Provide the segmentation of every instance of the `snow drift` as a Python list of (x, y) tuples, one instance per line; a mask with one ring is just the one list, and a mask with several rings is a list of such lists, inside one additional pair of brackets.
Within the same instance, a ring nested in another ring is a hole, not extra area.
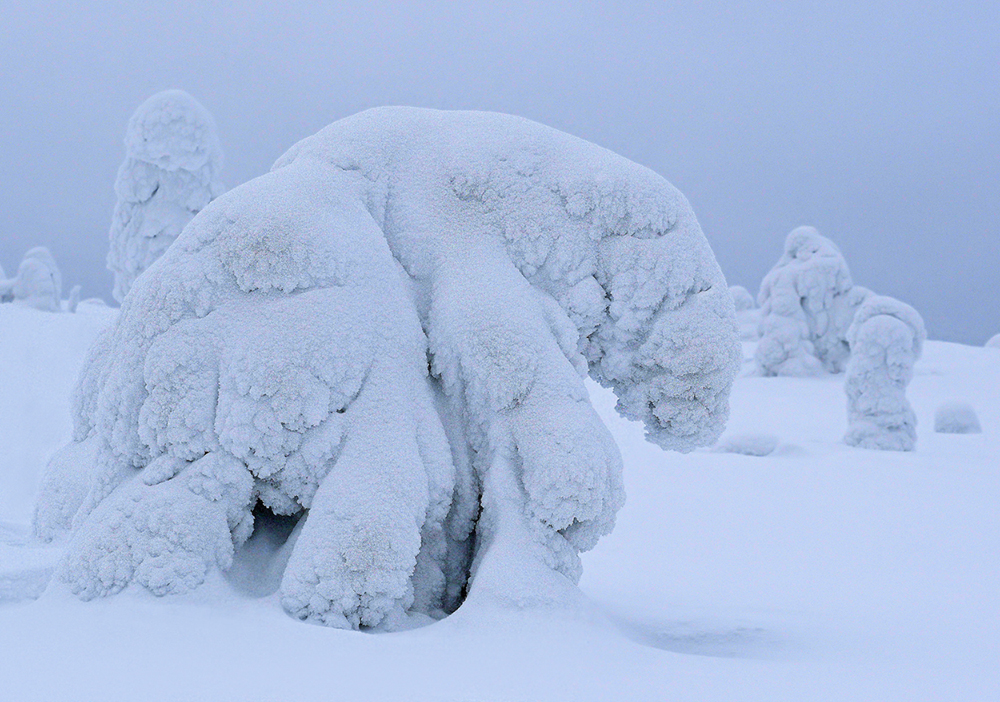
[(845, 438), (847, 444), (873, 449), (910, 451), (914, 449), (916, 440), (916, 417), (905, 395), (906, 387), (912, 379), (914, 363), (920, 358), (926, 333), (922, 317), (911, 307), (891, 297), (870, 295), (858, 311), (847, 334), (852, 352), (846, 373), (845, 390), (848, 397), (849, 430)]
[(268, 173), (218, 198), (202, 210), (124, 299), (120, 319), (92, 348), (74, 399), (75, 443), (54, 458), (36, 513), (35, 533), (51, 537), (72, 521), (75, 532), (57, 576), (84, 598), (107, 595), (136, 582), (159, 594), (196, 588), (214, 568), (225, 569), (253, 529), (253, 510), (258, 503), (277, 515), (302, 515), (281, 587), (282, 604), (293, 615), (340, 627), (400, 627), (408, 614), (442, 616), (467, 596), (522, 605), (562, 597), (581, 574), (578, 554), (611, 530), (624, 499), (619, 450), (590, 404), (581, 376), (587, 374), (615, 390), (621, 415), (644, 422), (648, 439), (665, 448), (686, 450), (715, 441), (726, 422), (729, 391), (741, 357), (730, 292), (686, 199), (661, 177), (604, 149), (526, 120), (500, 114), (381, 108), (343, 119), (293, 147)]
[(137, 277), (155, 261), (177, 237), (191, 218), (224, 190), (217, 177), (224, 161), (212, 116), (198, 101), (182, 90), (167, 90), (152, 96), (139, 107), (130, 119), (125, 139), (126, 157), (119, 170), (115, 186), (117, 200), (110, 232), (110, 249), (107, 260), (108, 268), (115, 274), (113, 297), (121, 302)]

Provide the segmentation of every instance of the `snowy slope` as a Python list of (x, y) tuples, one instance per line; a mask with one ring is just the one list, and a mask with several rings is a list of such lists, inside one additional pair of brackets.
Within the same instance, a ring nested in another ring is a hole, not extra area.
[[(0, 700), (768, 700), (1000, 700), (1000, 569), (996, 555), (1000, 547), (1000, 351), (929, 341), (908, 394), (919, 420), (917, 450), (910, 454), (848, 448), (841, 440), (847, 426), (842, 376), (808, 379), (743, 377), (735, 385), (728, 433), (734, 446), (773, 436), (777, 448), (764, 458), (704, 450), (686, 455), (665, 452), (643, 441), (641, 427), (618, 419), (608, 392), (590, 385), (595, 404), (623, 451), (628, 499), (614, 532), (584, 557), (583, 590), (587, 597), (575, 611), (509, 611), (464, 607), (443, 622), (402, 633), (371, 635), (302, 624), (282, 614), (272, 596), (249, 598), (229, 582), (214, 582), (187, 597), (158, 599), (134, 592), (85, 604), (51, 588), (38, 600), (0, 603)], [(107, 316), (26, 314), (3, 305), (0, 317), (0, 462), (1, 573), (33, 568), (46, 559), (33, 548), (14, 544), (30, 519), (32, 493), (45, 456), (69, 435), (67, 394), (85, 348)], [(979, 413), (982, 435), (934, 434), (934, 410), (946, 400), (968, 400)]]

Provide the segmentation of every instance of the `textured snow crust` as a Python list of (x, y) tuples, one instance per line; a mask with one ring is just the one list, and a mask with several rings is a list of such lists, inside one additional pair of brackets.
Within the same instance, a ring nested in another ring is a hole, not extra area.
[[(611, 530), (624, 498), (619, 450), (587, 398), (585, 374), (614, 389), (622, 416), (644, 422), (648, 440), (683, 451), (715, 441), (725, 424), (729, 391), (741, 357), (730, 292), (686, 199), (658, 175), (599, 147), (531, 122), (506, 115), (382, 108), (339, 121), (295, 146), (268, 173), (214, 200), (125, 296), (118, 324), (94, 344), (74, 398), (75, 444), (54, 458), (36, 513), (35, 533), (47, 539), (64, 528), (71, 512), (75, 531), (58, 576), (83, 598), (111, 594), (135, 582), (160, 595), (197, 587), (214, 567), (225, 570), (252, 530), (257, 501), (277, 515), (302, 515), (281, 587), (282, 604), (293, 615), (339, 627), (402, 628), (409, 613), (439, 617), (457, 606), (466, 593), (524, 604), (567, 597), (581, 572), (578, 554)], [(88, 476), (86, 496), (75, 486), (77, 470)]]
[(913, 451), (916, 441), (916, 417), (906, 397), (906, 388), (912, 379), (914, 365), (921, 355), (926, 333), (922, 317), (911, 307), (891, 297), (870, 295), (858, 310), (847, 335), (852, 351), (846, 374), (845, 389), (848, 399), (849, 429), (844, 440), (851, 445), (872, 449)]
[(848, 266), (837, 246), (813, 227), (803, 226), (792, 230), (786, 239), (784, 253), (762, 282), (758, 297), (761, 309), (760, 338), (755, 357), (758, 373), (765, 376), (787, 375), (805, 376), (844, 370), (850, 351), (846, 335), (856, 310), (870, 293), (867, 289), (853, 285)]
[(115, 275), (113, 295), (119, 302), (123, 300), (136, 278), (154, 262), (177, 237), (191, 218), (224, 190), (217, 177), (224, 160), (212, 116), (200, 103), (184, 91), (168, 90), (152, 96), (139, 107), (130, 119), (125, 138), (126, 158), (120, 167), (115, 185), (117, 200), (110, 232), (110, 249), (107, 260), (108, 267)]

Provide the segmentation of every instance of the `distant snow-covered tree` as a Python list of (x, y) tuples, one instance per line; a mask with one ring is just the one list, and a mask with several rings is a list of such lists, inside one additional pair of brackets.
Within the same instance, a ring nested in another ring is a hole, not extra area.
[(9, 279), (4, 278), (3, 270), (0, 268), (0, 301), (13, 301), (19, 304), (47, 311), (61, 311), (61, 274), (55, 261), (48, 249), (44, 247), (34, 247), (25, 254), (14, 277)]
[(733, 298), (741, 339), (745, 341), (755, 341), (758, 337), (758, 330), (760, 323), (761, 313), (753, 297), (745, 287), (737, 285), (730, 285), (730, 292)]
[(578, 555), (611, 530), (624, 498), (621, 459), (613, 439), (592, 408), (581, 376), (587, 374), (615, 390), (623, 416), (644, 422), (651, 442), (684, 451), (716, 440), (728, 413), (728, 394), (741, 357), (730, 292), (687, 200), (660, 176), (599, 147), (529, 121), (500, 114), (382, 108), (341, 120), (295, 146), (268, 173), (227, 193), (204, 208), (126, 298), (116, 325), (92, 349), (75, 396), (75, 449), (58, 454), (41, 496), (34, 529), (49, 537), (72, 519), (76, 531), (57, 575), (83, 598), (108, 595), (136, 582), (157, 593), (186, 591), (228, 564), (252, 530), (255, 504), (281, 515), (302, 516), (281, 587), (282, 605), (295, 616), (341, 627), (399, 627), (409, 612), (441, 617), (464, 597), (527, 605), (565, 596), (582, 571)]
[(985, 344), (985, 348), (991, 348), (1000, 349), (1000, 334), (996, 334), (988, 340)]
[(870, 295), (858, 310), (848, 333), (852, 353), (847, 367), (845, 389), (848, 399), (849, 430), (844, 440), (849, 444), (863, 448), (908, 451), (914, 449), (916, 440), (916, 417), (905, 395), (906, 388), (912, 378), (914, 364), (921, 354), (926, 335), (923, 319), (912, 307), (890, 297)]
[(130, 119), (125, 137), (126, 157), (119, 170), (115, 186), (117, 200), (110, 232), (110, 249), (106, 263), (115, 276), (113, 295), (117, 301), (123, 300), (137, 277), (157, 259), (177, 237), (189, 220), (224, 190), (217, 177), (224, 161), (212, 115), (193, 97), (181, 90), (167, 90), (152, 96), (139, 107)]
[(784, 375), (800, 376), (842, 371), (849, 355), (846, 333), (854, 313), (869, 292), (863, 288), (854, 288), (848, 266), (837, 246), (813, 227), (803, 226), (793, 230), (786, 239), (783, 255), (763, 280), (758, 298), (761, 308), (760, 338), (755, 356), (758, 372), (764, 376)]

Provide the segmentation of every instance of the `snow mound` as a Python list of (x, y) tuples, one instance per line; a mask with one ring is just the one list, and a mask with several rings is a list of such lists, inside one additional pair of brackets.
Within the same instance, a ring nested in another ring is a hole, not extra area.
[(122, 301), (137, 277), (157, 259), (177, 237), (191, 218), (224, 190), (217, 178), (223, 164), (223, 155), (212, 116), (197, 100), (182, 90), (167, 90), (152, 96), (139, 107), (130, 119), (125, 137), (126, 157), (119, 170), (115, 186), (117, 200), (110, 232), (110, 249), (107, 261), (108, 267), (115, 275), (114, 298)]
[(916, 440), (916, 417), (905, 395), (906, 388), (912, 379), (914, 364), (921, 355), (926, 333), (922, 317), (911, 307), (891, 297), (870, 295), (858, 310), (847, 335), (852, 351), (846, 374), (845, 391), (848, 397), (848, 415), (850, 427), (844, 441), (851, 445), (871, 449), (910, 451), (914, 449)]
[(1000, 334), (996, 334), (987, 341), (984, 346), (988, 348), (1000, 349)]
[(968, 402), (953, 401), (941, 404), (935, 411), (935, 432), (957, 434), (977, 434), (983, 432), (978, 417), (973, 407)]
[(714, 451), (719, 452), (761, 457), (772, 454), (778, 446), (779, 441), (776, 436), (764, 434), (736, 434), (724, 436), (713, 448)]
[[(650, 441), (684, 451), (714, 442), (725, 424), (730, 387), (741, 359), (731, 294), (684, 196), (658, 175), (599, 147), (529, 121), (500, 114), (382, 108), (339, 121), (293, 147), (271, 171), (209, 203), (124, 299), (117, 325), (98, 341), (86, 362), (74, 401), (76, 447), (57, 454), (38, 505), (36, 533), (59, 533), (77, 502), (73, 539), (57, 575), (83, 598), (111, 594), (135, 582), (160, 595), (196, 588), (213, 569), (227, 569), (253, 529), (253, 509), (301, 518), (280, 589), (283, 606), (296, 617), (341, 627), (403, 628), (408, 614), (439, 616), (456, 608), (464, 595), (523, 605), (568, 597), (581, 571), (578, 554), (611, 530), (624, 498), (619, 450), (590, 403), (581, 376), (588, 374), (616, 391), (621, 415), (644, 422)], [(78, 471), (86, 473), (89, 492), (80, 499)]]
[(783, 255), (763, 280), (758, 298), (761, 308), (760, 339), (755, 356), (758, 373), (765, 376), (787, 375), (796, 376), (818, 375), (824, 371), (838, 372), (844, 369), (849, 353), (846, 333), (855, 311), (869, 293), (866, 289), (853, 285), (847, 264), (837, 246), (813, 227), (803, 226), (793, 230), (786, 239)]

